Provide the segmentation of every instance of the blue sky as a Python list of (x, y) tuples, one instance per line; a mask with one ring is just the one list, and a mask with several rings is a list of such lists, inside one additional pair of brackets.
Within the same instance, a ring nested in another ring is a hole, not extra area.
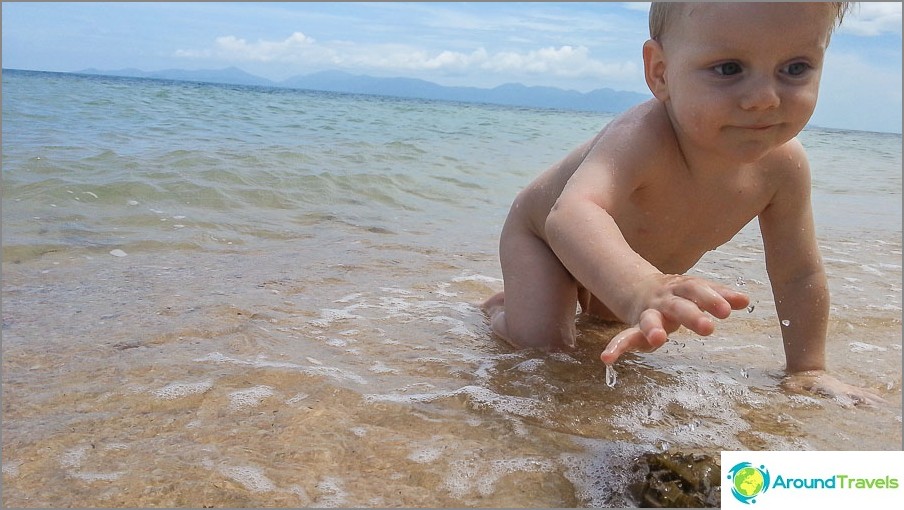
[[(217, 69), (232, 66), (275, 81), (322, 70), (339, 69), (360, 74), (415, 77), (446, 85), (489, 87), (512, 82), (586, 91), (604, 87), (648, 93), (642, 76), (641, 47), (647, 36), (647, 2), (560, 3), (556, 2), (518, 3), (487, 2), (463, 3), (406, 2), (400, 3), (248, 3), (214, 2), (192, 3), (62, 3), (2, 2), (2, 66), (6, 68), (70, 72), (88, 68), (105, 69), (135, 68), (150, 71), (172, 68)], [(902, 90), (902, 3), (861, 3), (856, 7), (833, 38), (827, 57), (819, 103), (811, 123), (826, 127), (901, 132)]]

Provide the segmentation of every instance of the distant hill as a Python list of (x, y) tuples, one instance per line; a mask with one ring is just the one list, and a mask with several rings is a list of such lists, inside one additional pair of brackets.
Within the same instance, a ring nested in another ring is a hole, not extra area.
[(235, 67), (231, 67), (219, 70), (190, 70), (172, 69), (149, 72), (131, 68), (115, 70), (85, 69), (77, 73), (82, 74), (159, 79), (179, 81), (192, 81), (210, 83), (217, 83), (256, 86), (274, 86), (278, 85), (267, 79), (253, 75)]
[(309, 75), (294, 77), (281, 82), (280, 86), (305, 89), (439, 100), (488, 103), (493, 104), (607, 112), (620, 112), (651, 97), (647, 95), (604, 88), (585, 93), (550, 87), (538, 87), (512, 83), (501, 85), (491, 89), (471, 87), (449, 87), (418, 79), (404, 78), (379, 78), (336, 71), (326, 71)]
[(501, 85), (491, 89), (472, 87), (449, 87), (423, 80), (410, 78), (381, 78), (363, 75), (356, 75), (340, 71), (327, 71), (293, 77), (280, 82), (275, 82), (253, 75), (235, 67), (219, 70), (187, 70), (173, 69), (150, 72), (133, 69), (108, 70), (86, 69), (78, 72), (85, 74), (145, 78), (285, 88), (411, 98), (532, 107), (617, 113), (648, 99), (650, 95), (603, 88), (584, 93), (551, 87), (527, 86), (515, 83)]

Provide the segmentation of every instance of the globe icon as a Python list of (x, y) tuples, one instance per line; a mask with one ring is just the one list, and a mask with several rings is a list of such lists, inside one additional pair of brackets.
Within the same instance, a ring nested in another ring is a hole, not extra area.
[(751, 467), (746, 467), (736, 472), (734, 476), (733, 483), (735, 490), (740, 494), (747, 498), (752, 498), (761, 492), (765, 483), (763, 475), (758, 469)]

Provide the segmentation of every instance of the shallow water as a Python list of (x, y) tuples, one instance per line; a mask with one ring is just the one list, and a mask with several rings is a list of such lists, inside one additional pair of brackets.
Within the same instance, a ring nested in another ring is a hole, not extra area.
[(825, 398), (785, 393), (780, 387), (784, 357), (755, 224), (703, 260), (693, 272), (748, 291), (755, 305), (753, 312), (737, 312), (706, 339), (680, 332), (658, 353), (629, 355), (616, 363), (617, 385), (609, 388), (599, 354), (617, 327), (581, 320), (578, 350), (550, 355), (512, 349), (493, 339), (476, 304), (502, 287), (495, 245), (509, 202), (529, 179), (611, 119), (604, 115), (491, 107), (248, 88), (3, 71), (3, 425), (3, 505), (8, 506), (634, 506), (625, 489), (632, 478), (630, 463), (640, 452), (668, 450), (715, 452), (725, 449), (894, 450), (901, 449), (901, 137), (893, 135), (812, 130), (802, 134), (814, 167), (814, 203), (833, 299), (828, 355), (830, 370), (843, 380), (871, 388), (889, 400), (885, 406), (849, 408)]

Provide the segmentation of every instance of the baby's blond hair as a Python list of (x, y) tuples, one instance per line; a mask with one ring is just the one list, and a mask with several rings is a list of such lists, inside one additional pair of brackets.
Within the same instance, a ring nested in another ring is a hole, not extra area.
[[(649, 13), (649, 26), (651, 39), (659, 41), (671, 22), (677, 14), (687, 3), (682, 2), (652, 2)], [(830, 29), (830, 35), (833, 30), (841, 24), (846, 13), (850, 10), (852, 2), (825, 2), (824, 5), (831, 10), (833, 23)]]

